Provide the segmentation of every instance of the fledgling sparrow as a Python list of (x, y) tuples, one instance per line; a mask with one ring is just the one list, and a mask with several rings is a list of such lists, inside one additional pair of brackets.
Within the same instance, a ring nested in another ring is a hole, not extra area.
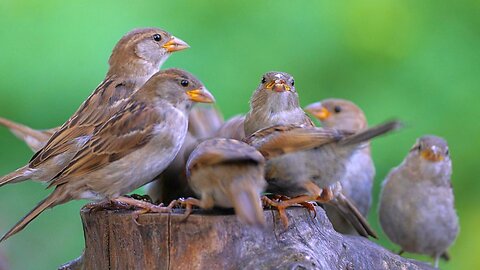
[[(108, 200), (122, 202), (142, 207), (136, 200), (127, 198), (121, 196), (147, 183), (162, 172), (174, 158), (182, 145), (187, 132), (188, 124), (188, 113), (194, 102), (213, 102), (214, 98), (205, 88), (202, 83), (189, 73), (178, 69), (167, 69), (156, 74), (139, 90), (129, 98), (124, 109), (118, 112), (101, 126), (97, 127), (95, 131), (76, 154), (68, 165), (49, 182), (49, 187), (55, 187), (54, 191), (4, 235), (0, 242), (20, 231), (30, 222), (45, 210), (75, 199)], [(148, 210), (155, 210), (154, 206)]]
[[(28, 164), (0, 179), (0, 186), (5, 184), (18, 182), (30, 179), (42, 181), (47, 181), (55, 176), (62, 170), (89, 139), (96, 128), (104, 123), (125, 106), (126, 100), (154, 74), (159, 70), (159, 66), (163, 64), (172, 52), (188, 48), (187, 44), (163, 30), (155, 28), (144, 28), (131, 31), (121, 38), (113, 50), (109, 60), (109, 69), (105, 79), (70, 118), (50, 138), (44, 147), (35, 154)], [(26, 137), (31, 138), (37, 138), (34, 134)], [(38, 145), (37, 142), (30, 146)]]
[[(351, 132), (332, 129), (315, 128), (311, 121), (299, 105), (298, 96), (293, 84), (293, 78), (286, 73), (270, 72), (263, 76), (260, 86), (254, 93), (251, 100), (251, 109), (245, 120), (245, 131), (246, 135), (258, 128), (263, 128), (250, 135), (246, 140), (250, 144), (256, 147), (267, 158), (266, 177), (268, 184), (268, 191), (289, 196), (297, 196), (307, 193), (307, 195), (291, 199), (286, 206), (296, 202), (303, 202), (309, 200), (315, 200), (330, 203), (340, 210), (362, 236), (375, 235), (368, 223), (346, 196), (342, 193), (339, 181), (345, 173), (345, 168), (352, 154), (356, 152), (365, 141), (390, 131), (398, 126), (398, 122), (392, 122), (352, 135)], [(280, 213), (285, 223), (285, 215)]]
[(165, 170), (153, 181), (146, 186), (147, 193), (154, 202), (160, 202), (167, 203), (182, 197), (191, 197), (195, 195), (188, 185), (186, 174), (186, 163), (189, 156), (198, 144), (205, 139), (214, 137), (216, 131), (223, 122), (223, 118), (218, 110), (212, 106), (206, 107), (195, 106), (191, 111), (189, 115), (189, 123), (188, 132), (183, 145), (175, 158)]
[[(372, 201), (372, 190), (375, 173), (375, 167), (371, 156), (370, 143), (366, 142), (363, 146), (350, 157), (350, 161), (346, 166), (346, 173), (340, 180), (343, 192), (354, 204), (363, 216), (367, 217)], [(367, 121), (364, 112), (356, 105), (352, 102), (347, 100), (330, 98), (308, 105), (305, 110), (319, 120), (323, 127), (355, 132), (359, 132), (367, 128)], [(342, 233), (355, 234), (355, 231), (347, 220), (333, 207), (329, 205), (325, 205), (326, 212), (334, 227), (338, 231)]]
[(245, 224), (258, 226), (266, 224), (265, 221), (260, 194), (265, 190), (266, 184), (264, 177), (264, 169), (265, 161), (262, 155), (254, 148), (243, 142), (231, 139), (218, 138), (205, 141), (197, 146), (190, 156), (187, 162), (187, 175), (189, 184), (193, 191), (201, 198), (200, 200), (189, 198), (185, 201), (187, 204), (187, 216), (191, 205), (196, 205), (202, 208), (208, 209), (214, 206), (226, 208), (234, 208), (236, 214), (239, 220)]
[(379, 217), (382, 228), (390, 240), (400, 246), (404, 251), (432, 256), (435, 260), (435, 266), (438, 266), (439, 257), (443, 255), (456, 239), (459, 231), (459, 223), (454, 204), (454, 196), (451, 183), (452, 166), (447, 143), (443, 138), (429, 135), (419, 138), (407, 156), (399, 166), (392, 169), (384, 181), (380, 197), (379, 210)]

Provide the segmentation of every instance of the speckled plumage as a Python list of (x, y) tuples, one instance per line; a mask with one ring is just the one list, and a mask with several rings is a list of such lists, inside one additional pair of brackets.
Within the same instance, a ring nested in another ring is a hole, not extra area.
[(26, 225), (46, 209), (76, 199), (89, 199), (93, 200), (114, 199), (131, 191), (147, 183), (163, 171), (174, 158), (182, 145), (187, 132), (188, 122), (187, 114), (194, 102), (213, 102), (213, 97), (194, 76), (184, 71), (176, 69), (170, 69), (156, 73), (140, 90), (129, 98), (124, 109), (118, 112), (104, 124), (97, 128), (91, 136), (74, 156), (69, 164), (49, 182), (49, 187), (54, 187), (54, 191), (1, 238), (0, 242), (23, 229)]

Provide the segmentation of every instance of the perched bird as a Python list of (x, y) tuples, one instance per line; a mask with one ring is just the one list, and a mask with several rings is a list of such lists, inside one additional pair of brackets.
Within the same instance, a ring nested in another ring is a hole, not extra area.
[[(145, 184), (161, 173), (175, 157), (182, 145), (187, 132), (188, 122), (188, 113), (194, 102), (213, 102), (214, 98), (196, 78), (187, 72), (177, 69), (167, 69), (156, 74), (139, 90), (129, 98), (124, 109), (118, 112), (101, 126), (97, 127), (68, 165), (49, 182), (49, 187), (55, 187), (54, 191), (21, 220), (8, 232), (2, 238), (0, 242), (23, 229), (30, 222), (46, 209), (75, 199), (108, 200), (127, 203), (135, 206), (144, 207), (138, 201), (121, 196)], [(154, 205), (149, 210), (159, 210)]]
[(296, 93), (294, 78), (290, 74), (283, 72), (267, 72), (263, 76), (260, 84), (253, 94), (250, 100), (250, 110), (247, 114), (244, 121), (244, 129), (246, 137), (261, 129), (275, 125), (286, 125), (293, 124), (298, 125), (315, 126), (311, 120), (302, 109), (299, 104), (298, 94)]
[[(343, 192), (353, 203), (364, 217), (367, 217), (372, 201), (372, 190), (375, 173), (375, 167), (371, 156), (370, 143), (366, 141), (361, 148), (352, 155), (349, 162), (346, 166), (346, 170), (345, 174), (340, 180)], [(305, 107), (305, 111), (311, 114), (320, 121), (323, 127), (351, 131), (355, 133), (359, 132), (367, 128), (367, 121), (364, 113), (360, 108), (350, 101), (341, 99), (332, 99), (323, 100), (312, 104)], [(328, 216), (336, 230), (342, 233), (354, 234), (355, 231), (347, 220), (332, 206), (326, 204), (325, 208)]]
[(432, 256), (435, 260), (435, 266), (438, 266), (439, 257), (444, 254), (457, 237), (459, 230), (459, 223), (454, 204), (454, 196), (451, 183), (452, 166), (447, 143), (443, 138), (429, 135), (419, 138), (407, 156), (399, 166), (392, 169), (384, 181), (380, 197), (379, 210), (379, 217), (382, 228), (390, 240), (400, 246), (404, 251)]
[(240, 141), (230, 139), (218, 138), (205, 141), (199, 145), (192, 153), (187, 162), (187, 173), (189, 184), (192, 189), (201, 199), (199, 200), (191, 198), (186, 200), (187, 206), (187, 216), (189, 212), (189, 206), (194, 205), (207, 209), (216, 206), (226, 208), (234, 208), (236, 214), (239, 220), (246, 224), (259, 226), (265, 224), (260, 194), (264, 191), (266, 184), (264, 177), (264, 169), (265, 161), (262, 155), (254, 148)]
[[(26, 142), (35, 153), (45, 146), (52, 135), (56, 136), (39, 155), (48, 160), (55, 158), (64, 159), (58, 156), (64, 153), (65, 148), (70, 148), (74, 140), (78, 140), (81, 146), (82, 137), (90, 134), (94, 127), (108, 120), (122, 105), (124, 101), (128, 97), (141, 86), (154, 74), (173, 52), (179, 51), (188, 48), (188, 44), (165, 31), (157, 28), (142, 28), (131, 31), (121, 38), (113, 50), (109, 60), (109, 69), (104, 80), (95, 90), (68, 121), (63, 126), (47, 130), (36, 130), (0, 117), (0, 124), (5, 126), (20, 139)], [(51, 175), (55, 173), (46, 172), (42, 165), (36, 163), (32, 169), (17, 172), (16, 181), (29, 176), (34, 179), (44, 175)], [(51, 149), (52, 143), (63, 149)], [(36, 162), (44, 163), (43, 158), (38, 157)], [(61, 146), (57, 142), (66, 144)], [(69, 160), (65, 161), (59, 162), (63, 164)]]
[(182, 197), (190, 197), (195, 196), (194, 192), (189, 187), (186, 175), (186, 163), (188, 158), (191, 153), (199, 143), (206, 139), (214, 137), (215, 132), (223, 124), (223, 118), (218, 110), (212, 106), (206, 107), (195, 106), (191, 111), (189, 115), (189, 123), (188, 132), (183, 145), (175, 158), (165, 170), (153, 181), (147, 185), (147, 193), (154, 202), (161, 203), (168, 203)]
[[(375, 235), (368, 223), (346, 196), (342, 193), (339, 181), (344, 176), (349, 159), (365, 142), (374, 137), (389, 132), (398, 126), (398, 122), (392, 122), (354, 134), (351, 132), (334, 129), (316, 128), (299, 105), (298, 96), (293, 84), (293, 78), (286, 73), (270, 72), (263, 76), (260, 86), (254, 93), (251, 100), (251, 109), (245, 120), (246, 141), (257, 148), (267, 159), (266, 176), (268, 184), (268, 191), (289, 196), (297, 196), (307, 193), (307, 195), (294, 198), (282, 206), (309, 200), (317, 200), (330, 203), (339, 209), (361, 235)], [(285, 221), (284, 214), (280, 213)]]
[(245, 133), (244, 126), (245, 116), (243, 115), (236, 115), (228, 120), (219, 127), (215, 134), (216, 137), (224, 138), (228, 138), (238, 140), (242, 140), (246, 138)]

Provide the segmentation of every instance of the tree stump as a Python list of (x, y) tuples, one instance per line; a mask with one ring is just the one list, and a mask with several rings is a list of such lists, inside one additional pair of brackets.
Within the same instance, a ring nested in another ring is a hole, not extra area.
[(206, 211), (196, 210), (186, 221), (181, 213), (163, 214), (142, 214), (136, 220), (133, 211), (117, 211), (109, 210), (93, 212), (83, 209), (81, 213), (85, 236), (85, 255), (60, 269), (326, 269), (369, 269), (433, 269), (429, 264), (407, 259), (393, 253), (363, 237), (341, 235), (334, 230), (323, 209), (318, 206), (316, 218), (304, 208), (293, 207), (286, 210), (291, 224), (286, 229), (279, 219), (277, 211), (271, 210), (264, 210), (268, 225), (264, 228), (252, 228), (238, 222), (233, 212)]

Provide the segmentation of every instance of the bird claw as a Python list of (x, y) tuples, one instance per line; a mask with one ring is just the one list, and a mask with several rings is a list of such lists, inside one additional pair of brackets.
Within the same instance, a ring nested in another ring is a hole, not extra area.
[(183, 207), (185, 208), (184, 216), (181, 221), (185, 221), (190, 215), (192, 211), (193, 206), (201, 207), (201, 202), (197, 199), (190, 197), (188, 198), (181, 198), (177, 200), (172, 201), (170, 204), (171, 205)]
[(113, 200), (105, 200), (98, 202), (94, 202), (86, 204), (83, 208), (88, 209), (89, 213), (93, 213), (104, 210), (132, 210), (133, 208), (131, 205)]
[(156, 205), (142, 200), (138, 200), (130, 197), (119, 197), (115, 199), (114, 200), (114, 201), (128, 205), (132, 207), (141, 208), (139, 209), (144, 210), (142, 213), (170, 213), (173, 207), (170, 205), (166, 207), (162, 205), (164, 204)]

